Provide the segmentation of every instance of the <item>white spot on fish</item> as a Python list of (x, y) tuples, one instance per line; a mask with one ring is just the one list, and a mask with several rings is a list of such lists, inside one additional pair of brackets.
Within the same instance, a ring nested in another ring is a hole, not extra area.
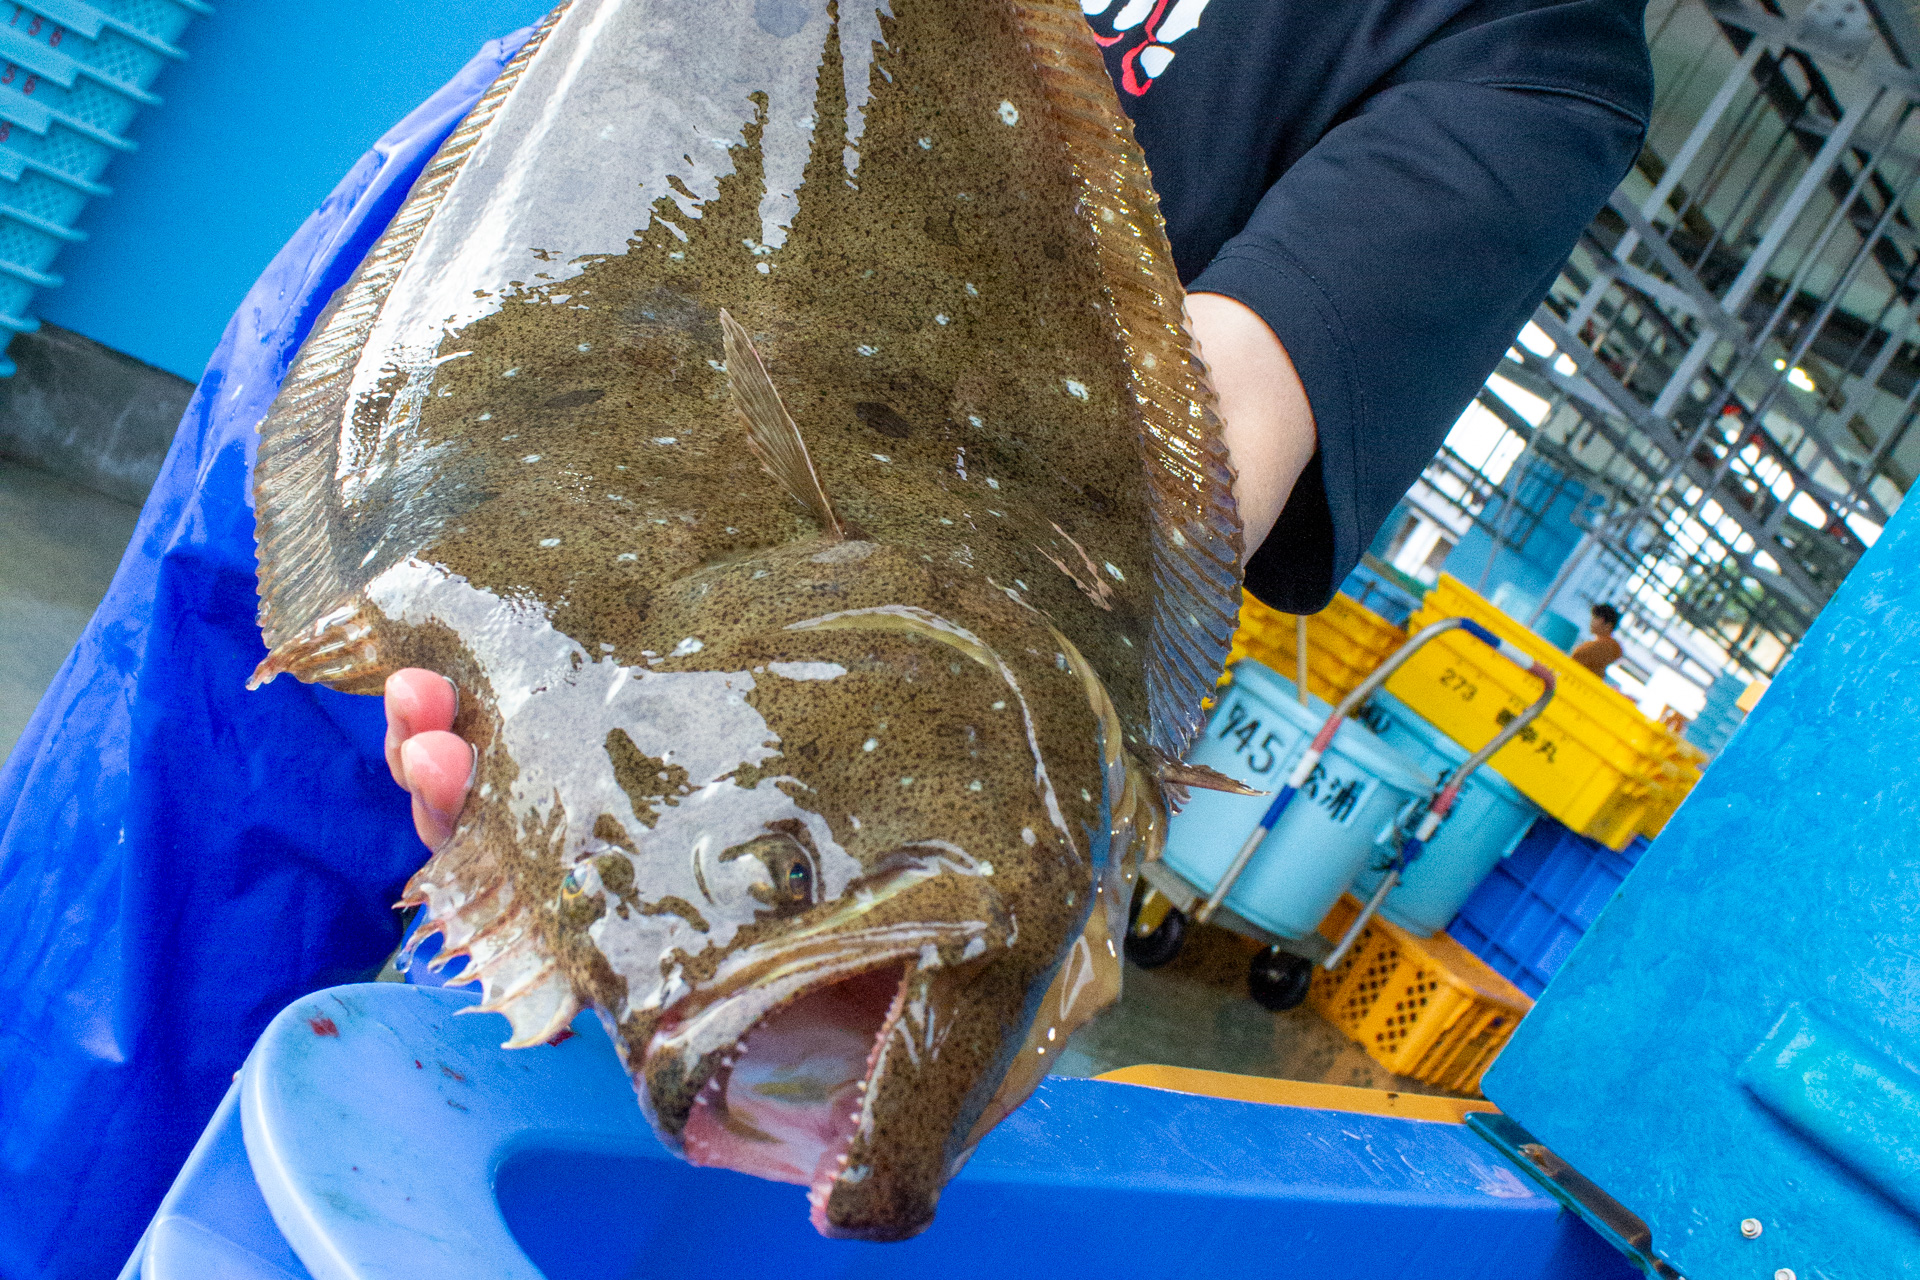
[(682, 260), (686, 257), (683, 251), (673, 251), (668, 254), (669, 258), (673, 260)]
[(1143, 353), (1140, 359), (1142, 367), (1147, 370), (1152, 370), (1157, 368), (1157, 359), (1152, 353)]
[(915, 778), (911, 776), (904, 776), (900, 778), (900, 785), (904, 787), (910, 786), (914, 784)]
[(939, 517), (937, 522), (945, 526), (953, 526), (954, 522), (946, 517)]
[(517, 376), (520, 370), (517, 366), (504, 372), (501, 376), (507, 378)]
[(856, 347), (856, 353), (864, 357), (868, 357), (877, 354), (877, 348), (866, 344), (861, 344)]
[(975, 428), (982, 428), (984, 425), (983, 421), (978, 415), (968, 415), (968, 423)]
[(1065, 379), (1064, 384), (1068, 394), (1084, 403), (1090, 399), (1089, 389), (1082, 383), (1073, 379)]
[(591, 343), (582, 343), (577, 346), (577, 351), (584, 353), (591, 351)]
[(1083, 788), (1080, 791), (1083, 801), (1087, 802), (1091, 802), (1091, 797), (1090, 793), (1087, 789)]
[(492, 414), (490, 413), (483, 413), (478, 417), (477, 421), (483, 422), (492, 420)]
[(876, 454), (869, 455), (875, 460), (884, 463), (891, 463), (890, 456), (884, 455)]
[(673, 445), (677, 444), (677, 437), (668, 436), (666, 437), (657, 437), (653, 439), (654, 443), (662, 445)]
[(724, 363), (710, 358), (706, 361), (712, 369), (718, 372), (726, 372), (726, 367)]
[(562, 539), (558, 538), (541, 539), (539, 545), (544, 548), (549, 548), (561, 545)]
[(1104, 567), (1109, 574), (1117, 581), (1125, 581), (1124, 575), (1120, 569), (1111, 562), (1105, 562)]
[(1102, 221), (1108, 223), (1112, 223), (1117, 219), (1114, 211), (1110, 208), (1103, 207), (1100, 212)]
[(1056, 1028), (1051, 1026), (1050, 1026), (1047, 1033), (1047, 1038), (1050, 1043), (1056, 1039)]
[(980, 292), (975, 285), (971, 283), (964, 283), (965, 290), (969, 296), (978, 297)]
[(1009, 127), (1017, 125), (1020, 118), (1020, 112), (1011, 101), (1003, 100), (997, 109), (1000, 120)]
[(541, 455), (536, 454), (523, 457), (522, 462), (528, 464), (536, 463), (541, 460)]
[(1001, 487), (997, 479), (989, 478), (986, 481), (989, 488), (997, 491)]
[(929, 137), (923, 137), (917, 140), (919, 147), (924, 150), (930, 150), (932, 146), (932, 139)]
[(764, 274), (770, 274), (771, 268), (771, 264), (763, 262), (757, 264), (756, 268), (759, 273)]
[(704, 642), (694, 637), (688, 637), (681, 640), (669, 656), (674, 657), (685, 657), (704, 649)]
[(985, 952), (986, 946), (985, 940), (977, 936), (970, 939), (964, 948), (961, 954), (962, 961), (972, 960)]
[(1068, 661), (1063, 653), (1056, 653), (1056, 665), (1059, 670), (1066, 671), (1070, 668)]
[(869, 738), (862, 744), (862, 750), (866, 752), (872, 752), (877, 749), (878, 743), (877, 738)]
[(974, 780), (967, 785), (970, 792), (981, 792), (983, 789), (983, 783), (979, 780)]
[(834, 679), (847, 674), (847, 669), (837, 663), (827, 662), (774, 662), (768, 664), (768, 669), (778, 676), (799, 681), (818, 681)]
[(616, 558), (619, 561), (637, 561), (637, 553), (628, 552), (619, 554)]
[(934, 318), (937, 324), (944, 326), (950, 323), (949, 317), (944, 314), (937, 313)]

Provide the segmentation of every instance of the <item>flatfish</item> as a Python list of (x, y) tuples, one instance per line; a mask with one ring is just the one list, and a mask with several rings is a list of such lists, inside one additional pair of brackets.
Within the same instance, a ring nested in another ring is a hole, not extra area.
[(1130, 868), (1184, 785), (1215, 781), (1179, 763), (1226, 651), (1238, 602), (1240, 538), (1228, 467), (1145, 167), (1078, 8), (1049, 0), (576, 0), (555, 10), (441, 152), (303, 348), (262, 429), (256, 476), (264, 680), (281, 673), (364, 694), (407, 665), (444, 673), (461, 694), (456, 730), (476, 747), (473, 787), (455, 830), (407, 889), (513, 1029), (509, 1047), (540, 1045), (589, 1007), (608, 1025), (656, 1131), (689, 1159), (805, 1185), (820, 1231), (881, 1240), (913, 1235), (983, 1134), (1032, 1090), (1075, 1026), (1115, 996)]

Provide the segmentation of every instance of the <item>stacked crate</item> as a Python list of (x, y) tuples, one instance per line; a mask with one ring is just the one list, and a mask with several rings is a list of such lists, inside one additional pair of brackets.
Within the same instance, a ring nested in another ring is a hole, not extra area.
[[(16, 332), (32, 332), (40, 323), (28, 314), (34, 292), (63, 282), (49, 270), (63, 245), (86, 238), (74, 225), (89, 200), (110, 192), (99, 180), (113, 155), (135, 150), (124, 134), (137, 111), (161, 101), (148, 88), (165, 64), (185, 57), (175, 42), (194, 17), (213, 12), (202, 0), (23, 0), (0, 7), (0, 351)], [(14, 363), (0, 355), (0, 377), (14, 373)]]
[[(1336, 594), (1325, 609), (1307, 617), (1309, 693), (1335, 705), (1406, 641), (1406, 633), (1344, 594)], [(1246, 593), (1228, 663), (1249, 656), (1291, 680), (1296, 678), (1298, 616), (1275, 611)]]
[[(1700, 776), (1704, 753), (1640, 713), (1631, 700), (1450, 576), (1444, 576), (1408, 624), (1413, 631), (1446, 617), (1468, 617), (1552, 668), (1558, 684), (1555, 697), (1540, 718), (1489, 759), (1489, 766), (1552, 816), (1574, 830), (1620, 851), (1638, 834), (1656, 834)], [(1416, 653), (1387, 683), (1386, 688), (1461, 745), (1476, 751), (1540, 696), (1540, 681), (1465, 633), (1445, 633)]]
[[(1334, 970), (1315, 969), (1308, 1004), (1390, 1071), (1455, 1092), (1477, 1092), (1480, 1079), (1533, 1004), (1530, 997), (1445, 932), (1423, 939), (1375, 915)], [(1339, 939), (1359, 913), (1360, 904), (1350, 895), (1343, 897), (1318, 929), (1326, 938)]]

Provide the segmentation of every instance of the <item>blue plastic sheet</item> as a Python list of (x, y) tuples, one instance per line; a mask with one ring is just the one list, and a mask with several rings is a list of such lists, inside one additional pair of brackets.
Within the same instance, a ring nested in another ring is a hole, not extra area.
[(254, 1041), (276, 1012), (305, 992), (370, 975), (400, 937), (391, 903), (424, 855), (383, 759), (380, 704), (282, 680), (253, 693), (244, 684), (265, 652), (257, 629), (251, 476), (257, 425), (308, 330), (391, 218), (429, 158), (527, 38), (525, 30), (488, 45), (458, 76), (374, 145), (272, 263), (233, 317), (199, 385), (109, 592), (0, 773), (0, 1278), (71, 1280), (116, 1274)]

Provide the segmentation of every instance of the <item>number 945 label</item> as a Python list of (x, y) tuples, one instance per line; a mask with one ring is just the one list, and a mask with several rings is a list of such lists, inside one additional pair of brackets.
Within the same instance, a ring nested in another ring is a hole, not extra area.
[[(1246, 701), (1236, 701), (1224, 709), (1225, 714), (1215, 737), (1231, 742), (1234, 755), (1244, 757), (1247, 769), (1262, 781), (1294, 753), (1288, 747), (1299, 740), (1299, 732), (1290, 726), (1268, 731)], [(1317, 764), (1301, 787), (1294, 804), (1311, 804), (1322, 809), (1328, 821), (1347, 826), (1361, 809), (1376, 780), (1329, 757)]]

